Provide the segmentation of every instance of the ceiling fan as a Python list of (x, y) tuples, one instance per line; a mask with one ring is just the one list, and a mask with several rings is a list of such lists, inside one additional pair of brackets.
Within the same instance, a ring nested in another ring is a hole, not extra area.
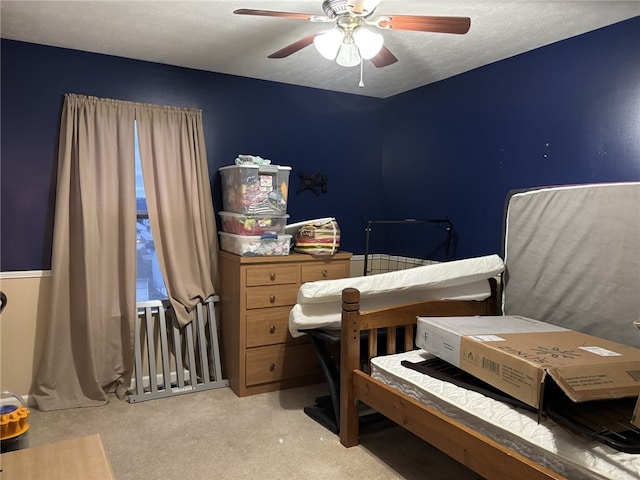
[[(287, 18), (322, 23), (333, 23), (334, 27), (304, 37), (269, 55), (268, 58), (285, 58), (297, 52), (313, 43), (321, 55), (330, 60), (335, 60), (338, 65), (348, 67), (360, 65), (362, 73), (363, 60), (371, 60), (374, 66), (379, 68), (391, 65), (399, 60), (384, 44), (384, 37), (366, 27), (373, 27), (384, 30), (401, 30), (442, 33), (463, 34), (467, 33), (470, 27), (470, 18), (466, 17), (399, 15), (389, 15), (372, 18), (375, 10), (381, 0), (323, 0), (322, 5), (325, 16), (302, 13), (247, 9), (236, 9), (233, 14), (276, 17)], [(360, 86), (364, 86), (361, 78)]]

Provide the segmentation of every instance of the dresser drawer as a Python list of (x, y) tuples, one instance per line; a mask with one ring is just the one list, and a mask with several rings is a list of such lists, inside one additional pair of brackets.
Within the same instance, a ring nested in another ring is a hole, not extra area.
[(266, 265), (262, 266), (253, 266), (246, 271), (246, 287), (273, 285), (290, 284), (295, 284), (299, 283), (299, 267), (296, 265)]
[(249, 310), (246, 314), (246, 345), (248, 348), (252, 347), (282, 343), (293, 340), (288, 331), (288, 324), (289, 314), (291, 310), (291, 306)]
[(299, 288), (297, 284), (272, 286), (256, 287), (246, 288), (246, 309), (252, 309), (269, 307), (288, 306), (296, 304), (297, 294)]
[(254, 385), (316, 374), (320, 371), (319, 362), (309, 343), (298, 345), (276, 345), (254, 348), (246, 351), (246, 385)]
[(302, 265), (302, 283), (320, 280), (336, 279), (343, 278), (349, 274), (347, 270), (348, 264), (342, 263), (320, 263), (318, 264)]

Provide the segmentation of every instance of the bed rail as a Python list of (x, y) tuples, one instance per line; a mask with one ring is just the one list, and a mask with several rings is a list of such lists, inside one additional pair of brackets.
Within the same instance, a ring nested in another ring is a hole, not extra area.
[(137, 315), (135, 323), (134, 376), (135, 383), (129, 394), (128, 402), (133, 403), (175, 395), (228, 386), (228, 381), (222, 378), (215, 306), (220, 297), (214, 295), (196, 306), (194, 320), (188, 325), (181, 328), (168, 302), (156, 301), (141, 302), (137, 304)]

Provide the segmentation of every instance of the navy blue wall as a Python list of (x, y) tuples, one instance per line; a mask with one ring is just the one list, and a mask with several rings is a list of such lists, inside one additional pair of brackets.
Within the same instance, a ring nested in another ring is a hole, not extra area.
[(523, 54), (395, 97), (385, 111), (385, 130), (383, 162), (385, 213), (388, 217), (406, 216), (423, 217), (449, 215), (458, 237), (454, 256), (463, 257), (500, 252), (504, 201), (508, 190), (540, 185), (640, 180), (640, 16), (630, 20)]
[[(499, 252), (504, 196), (511, 189), (548, 184), (640, 180), (640, 55), (640, 17), (508, 59), (386, 100), (374, 99), (42, 46), (2, 40), (1, 129), (1, 271), (50, 269), (58, 125), (64, 92), (202, 109), (216, 211), (221, 207), (217, 168), (231, 164), (238, 153), (256, 154), (293, 167), (288, 209), (292, 222), (327, 215), (337, 216), (342, 232), (342, 248), (361, 254), (364, 248), (364, 224), (367, 219), (450, 217), (456, 229), (455, 258)], [(320, 170), (329, 177), (329, 193), (317, 196), (308, 191), (295, 195), (300, 183), (297, 172), (311, 173)]]
[[(292, 166), (288, 207), (291, 222), (324, 216), (335, 216), (344, 231), (343, 248), (351, 250), (362, 249), (364, 225), (361, 219), (375, 216), (380, 206), (382, 137), (382, 100), (249, 79), (6, 40), (2, 40), (1, 128), (2, 140), (1, 216), (2, 220), (0, 264), (1, 271), (50, 269), (59, 119), (65, 92), (102, 97), (202, 109), (208, 158), (216, 211), (222, 208), (218, 168), (232, 164), (238, 154), (252, 154), (271, 159), (276, 164)], [(301, 183), (299, 172), (309, 175), (318, 171), (328, 176), (328, 193), (316, 196), (308, 190), (296, 195)], [(349, 199), (350, 207), (345, 209), (345, 198)]]

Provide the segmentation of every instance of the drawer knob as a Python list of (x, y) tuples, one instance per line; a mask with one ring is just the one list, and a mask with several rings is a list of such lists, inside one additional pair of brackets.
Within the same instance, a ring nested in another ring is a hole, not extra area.
[(328, 276), (328, 272), (325, 268), (324, 270), (323, 268), (322, 273), (323, 278), (327, 278)]
[(272, 372), (274, 371), (276, 366), (275, 363), (273, 363), (269, 366), (269, 370)]
[(269, 301), (270, 299), (270, 303), (273, 303), (271, 304), (275, 303), (276, 299), (275, 295), (271, 295)]
[(273, 273), (270, 273), (270, 279), (271, 281), (275, 281), (276, 277), (276, 273), (275, 272), (271, 272)]
[(269, 329), (269, 333), (272, 334), (274, 334), (276, 329), (277, 328), (273, 325), (271, 325)]

